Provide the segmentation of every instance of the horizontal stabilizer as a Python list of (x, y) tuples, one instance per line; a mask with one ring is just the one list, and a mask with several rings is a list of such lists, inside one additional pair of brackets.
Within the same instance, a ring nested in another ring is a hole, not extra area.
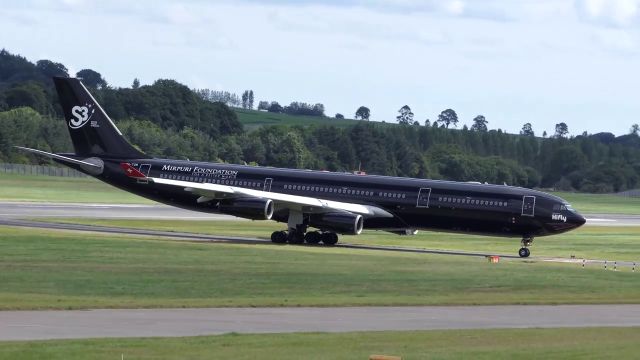
[(39, 155), (65, 162), (80, 165), (102, 170), (103, 165), (91, 163), (89, 162), (75, 159), (64, 156), (51, 153), (40, 150), (23, 147), (17, 146), (13, 146), (16, 148), (21, 150)]

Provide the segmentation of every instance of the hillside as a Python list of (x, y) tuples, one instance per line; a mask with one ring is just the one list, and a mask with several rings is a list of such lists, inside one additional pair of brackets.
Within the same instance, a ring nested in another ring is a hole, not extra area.
[(243, 125), (246, 130), (251, 131), (263, 126), (274, 125), (300, 126), (319, 125), (328, 125), (342, 128), (355, 125), (362, 120), (344, 119), (338, 119), (329, 117), (309, 116), (296, 116), (280, 113), (273, 113), (265, 111), (252, 110), (237, 108), (232, 108), (238, 117), (238, 119)]
[[(231, 108), (224, 102), (205, 97), (175, 80), (159, 79), (149, 86), (133, 82), (131, 88), (112, 88), (96, 70), (84, 69), (77, 73), (129, 141), (152, 156), (167, 158), (248, 163), (270, 166), (338, 171), (351, 171), (359, 168), (371, 174), (482, 182), (602, 193), (623, 191), (640, 187), (640, 137), (637, 130), (619, 137), (609, 133), (585, 134), (571, 138), (561, 134), (551, 137), (535, 137), (533, 131), (526, 135), (510, 134), (488, 128), (446, 128), (446, 124), (433, 123), (429, 126), (338, 119), (321, 116), (306, 116)], [(41, 59), (33, 64), (26, 59), (3, 50), (0, 54), (0, 162), (39, 163), (42, 159), (16, 152), (12, 146), (17, 145), (64, 153), (72, 149), (51, 79), (55, 75), (71, 75), (63, 64)]]

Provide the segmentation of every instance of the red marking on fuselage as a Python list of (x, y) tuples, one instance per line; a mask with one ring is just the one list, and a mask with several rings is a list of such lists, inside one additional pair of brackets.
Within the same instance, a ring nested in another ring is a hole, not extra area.
[(132, 166), (128, 163), (120, 163), (120, 167), (125, 171), (125, 173), (128, 177), (137, 178), (146, 178), (146, 176), (137, 169)]

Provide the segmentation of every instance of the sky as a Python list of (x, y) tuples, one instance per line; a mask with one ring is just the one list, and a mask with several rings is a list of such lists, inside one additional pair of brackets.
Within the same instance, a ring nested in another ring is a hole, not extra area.
[(100, 72), (112, 87), (129, 87), (135, 78), (148, 85), (159, 78), (172, 78), (193, 88), (206, 88), (236, 92), (252, 89), (257, 100), (277, 101), (283, 105), (295, 101), (324, 104), (328, 116), (339, 112), (350, 118), (361, 104), (371, 109), (371, 120), (393, 122), (403, 104), (410, 106), (419, 122), (434, 121), (442, 110), (452, 107), (458, 114), (461, 126), (480, 114), (486, 116), (489, 128), (516, 133), (529, 121), (537, 135), (554, 132), (556, 122), (567, 122), (571, 135), (604, 132), (627, 134), (632, 124), (640, 122), (640, 0), (342, 0), (193, 1), (147, 0), (27, 0), (3, 2), (0, 8), (0, 47), (34, 61), (46, 59), (64, 63), (72, 74), (86, 67)]

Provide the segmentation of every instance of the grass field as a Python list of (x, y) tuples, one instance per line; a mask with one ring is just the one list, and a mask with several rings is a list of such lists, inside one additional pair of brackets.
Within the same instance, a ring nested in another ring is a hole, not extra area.
[[(597, 227), (586, 226), (574, 231), (554, 236), (537, 238), (531, 248), (533, 256), (566, 257), (574, 256), (578, 258), (636, 261), (640, 264), (640, 227)], [(360, 236), (341, 236), (341, 242), (355, 244), (396, 246), (481, 252), (500, 254), (515, 254), (520, 247), (520, 239), (465, 235), (420, 231), (416, 236), (399, 236), (384, 232), (365, 231)], [(63, 223), (71, 223), (182, 232), (188, 232), (269, 239), (271, 232), (283, 229), (284, 225), (269, 221), (211, 221), (167, 220), (75, 219), (51, 218), (35, 220)]]
[[(153, 202), (112, 187), (92, 178), (74, 178), (39, 176), (28, 176), (12, 174), (0, 173), (0, 201), (30, 201), (63, 202), (119, 203), (140, 203), (147, 204)], [(572, 193), (554, 193), (572, 203), (575, 208), (582, 213), (638, 214), (640, 214), (640, 199), (628, 198), (611, 195), (577, 194)]]
[(30, 201), (53, 202), (104, 203), (149, 204), (154, 202), (118, 189), (92, 178), (80, 178), (45, 176), (30, 176), (0, 173), (0, 201)]
[(640, 299), (640, 273), (632, 273), (629, 268), (616, 272), (593, 268), (582, 269), (577, 265), (508, 261), (490, 265), (482, 258), (382, 252), (348, 249), (292, 246), (205, 244), (51, 231), (0, 227), (0, 310), (17, 309), (62, 309), (97, 308), (256, 306), (410, 305), (503, 304), (616, 303), (637, 303)]
[(306, 116), (295, 116), (284, 114), (280, 114), (261, 111), (241, 109), (234, 109), (241, 123), (244, 125), (245, 129), (250, 130), (267, 125), (298, 125), (302, 126), (317, 125), (331, 125), (339, 127), (344, 127), (356, 125), (359, 120), (345, 119), (337, 119), (328, 117)]
[(400, 355), (404, 360), (419, 359), (457, 359), (462, 358), (485, 359), (636, 359), (640, 348), (640, 328), (581, 328), (572, 329), (447, 330), (443, 331), (324, 333), (239, 335), (229, 334), (215, 336), (176, 338), (104, 339), (22, 342), (0, 342), (0, 359), (86, 359), (89, 353), (91, 359), (202, 359), (208, 358), (223, 359), (368, 359), (371, 354)]

